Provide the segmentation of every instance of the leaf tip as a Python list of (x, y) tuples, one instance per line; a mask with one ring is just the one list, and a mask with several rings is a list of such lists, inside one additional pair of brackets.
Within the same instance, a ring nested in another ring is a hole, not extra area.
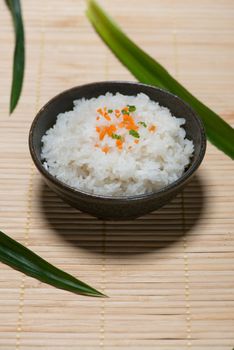
[(16, 107), (17, 103), (17, 101), (15, 101), (11, 98), (13, 97), (11, 97), (9, 109), (9, 115), (11, 115), (14, 111)]
[(95, 290), (95, 292), (89, 295), (92, 296), (102, 298), (110, 298), (108, 296), (101, 292), (97, 290)]
[(9, 110), (9, 115), (11, 116), (15, 109), (15, 106), (10, 105)]

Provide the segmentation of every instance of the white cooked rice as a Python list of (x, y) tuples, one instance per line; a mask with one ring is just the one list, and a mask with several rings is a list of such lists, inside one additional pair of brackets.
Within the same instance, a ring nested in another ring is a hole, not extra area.
[[(129, 96), (118, 93), (114, 95), (109, 92), (96, 98), (75, 100), (73, 110), (58, 115), (56, 124), (42, 137), (42, 157), (44, 161), (44, 166), (51, 174), (72, 187), (96, 194), (119, 196), (142, 194), (158, 190), (177, 180), (181, 176), (188, 165), (194, 150), (193, 142), (185, 138), (185, 130), (180, 126), (185, 124), (185, 119), (173, 117), (168, 109), (149, 99), (147, 95), (140, 93), (136, 96)], [(134, 137), (130, 136), (128, 130), (124, 131), (125, 143), (123, 149), (119, 150), (116, 146), (116, 140), (106, 136), (100, 143), (96, 130), (97, 122), (97, 109), (104, 106), (108, 109), (120, 109), (127, 105), (135, 105), (137, 110), (131, 114), (137, 122), (142, 121), (149, 125), (156, 124), (156, 132), (150, 132), (142, 124), (138, 131), (140, 136), (138, 145), (134, 143)], [(110, 149), (109, 153), (104, 153), (101, 148), (107, 145)], [(101, 147), (94, 147), (99, 142)], [(129, 151), (129, 145), (133, 148)]]

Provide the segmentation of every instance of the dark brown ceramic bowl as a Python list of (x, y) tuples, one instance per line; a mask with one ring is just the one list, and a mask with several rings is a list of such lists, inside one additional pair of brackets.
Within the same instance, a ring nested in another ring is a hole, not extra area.
[[(114, 81), (112, 82), (101, 82), (93, 83), (76, 87), (63, 92), (52, 99), (39, 111), (34, 120), (31, 127), (29, 137), (29, 146), (32, 158), (36, 166), (41, 173), (49, 187), (60, 196), (63, 200), (79, 210), (89, 213), (99, 218), (116, 220), (121, 219), (132, 219), (143, 215), (159, 208), (163, 206), (179, 193), (188, 182), (199, 166), (204, 156), (206, 147), (206, 139), (204, 129), (200, 120), (192, 109), (185, 103), (181, 99), (170, 93), (154, 87), (138, 83), (130, 82)], [(176, 181), (170, 185), (156, 192), (141, 195), (116, 197), (96, 195), (70, 187), (53, 176), (43, 167), (41, 157), (41, 139), (45, 132), (54, 125), (58, 114), (72, 109), (74, 100), (82, 98), (92, 98), (106, 93), (107, 92), (115, 93), (118, 92), (129, 95), (136, 95), (141, 92), (147, 94), (152, 100), (157, 101), (161, 105), (169, 108), (173, 115), (177, 117), (182, 117), (186, 119), (186, 123), (184, 127), (188, 138), (192, 140), (195, 146), (194, 155), (188, 168), (183, 175)]]

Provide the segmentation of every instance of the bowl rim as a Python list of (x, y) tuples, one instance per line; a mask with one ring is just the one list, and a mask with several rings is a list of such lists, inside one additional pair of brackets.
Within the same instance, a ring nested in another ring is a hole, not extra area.
[[(30, 153), (33, 161), (35, 165), (42, 175), (58, 187), (61, 187), (65, 190), (71, 191), (73, 194), (77, 194), (97, 200), (110, 201), (121, 201), (125, 202), (127, 200), (133, 201), (142, 199), (147, 199), (161, 196), (166, 193), (169, 193), (179, 186), (179, 187), (189, 179), (198, 168), (204, 157), (206, 149), (206, 138), (205, 129), (203, 123), (194, 110), (190, 106), (189, 104), (176, 95), (166, 90), (147, 84), (131, 81), (122, 81), (114, 80), (112, 81), (99, 81), (80, 85), (64, 90), (53, 97), (38, 111), (32, 123), (30, 128), (28, 141)], [(200, 150), (198, 155), (194, 162), (192, 162), (188, 169), (183, 174), (180, 178), (168, 185), (158, 190), (147, 193), (124, 196), (117, 196), (96, 194), (80, 189), (75, 188), (63, 182), (48, 172), (43, 165), (40, 159), (37, 157), (33, 142), (33, 137), (37, 124), (40, 119), (41, 115), (48, 106), (52, 104), (64, 95), (74, 90), (90, 87), (90, 88), (96, 85), (102, 85), (104, 84), (117, 84), (136, 85), (142, 87), (148, 87), (166, 94), (169, 98), (172, 97), (177, 100), (187, 108), (197, 124), (200, 132), (201, 138)]]

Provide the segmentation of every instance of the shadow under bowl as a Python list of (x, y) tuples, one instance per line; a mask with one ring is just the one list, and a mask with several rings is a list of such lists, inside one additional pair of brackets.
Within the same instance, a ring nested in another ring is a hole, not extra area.
[[(133, 82), (111, 81), (88, 84), (72, 88), (61, 93), (50, 100), (37, 114), (32, 124), (29, 135), (29, 146), (31, 155), (34, 162), (49, 187), (60, 197), (66, 202), (75, 208), (99, 218), (107, 220), (116, 220), (133, 219), (153, 211), (161, 207), (167, 203), (180, 192), (189, 181), (199, 166), (204, 157), (206, 146), (206, 138), (203, 126), (200, 120), (192, 109), (178, 97), (166, 91), (147, 85)], [(162, 106), (167, 107), (174, 116), (179, 118), (183, 118), (187, 121), (184, 126), (187, 138), (193, 141), (194, 145), (194, 153), (189, 166), (184, 173), (178, 180), (158, 191), (140, 195), (115, 197), (100, 195), (95, 195), (84, 191), (72, 188), (59, 180), (48, 172), (44, 167), (41, 157), (41, 151), (42, 145), (41, 140), (46, 131), (56, 123), (57, 115), (73, 109), (73, 101), (82, 98), (90, 99), (107, 93), (108, 92), (135, 96), (139, 93), (145, 93), (152, 100), (157, 102)]]

